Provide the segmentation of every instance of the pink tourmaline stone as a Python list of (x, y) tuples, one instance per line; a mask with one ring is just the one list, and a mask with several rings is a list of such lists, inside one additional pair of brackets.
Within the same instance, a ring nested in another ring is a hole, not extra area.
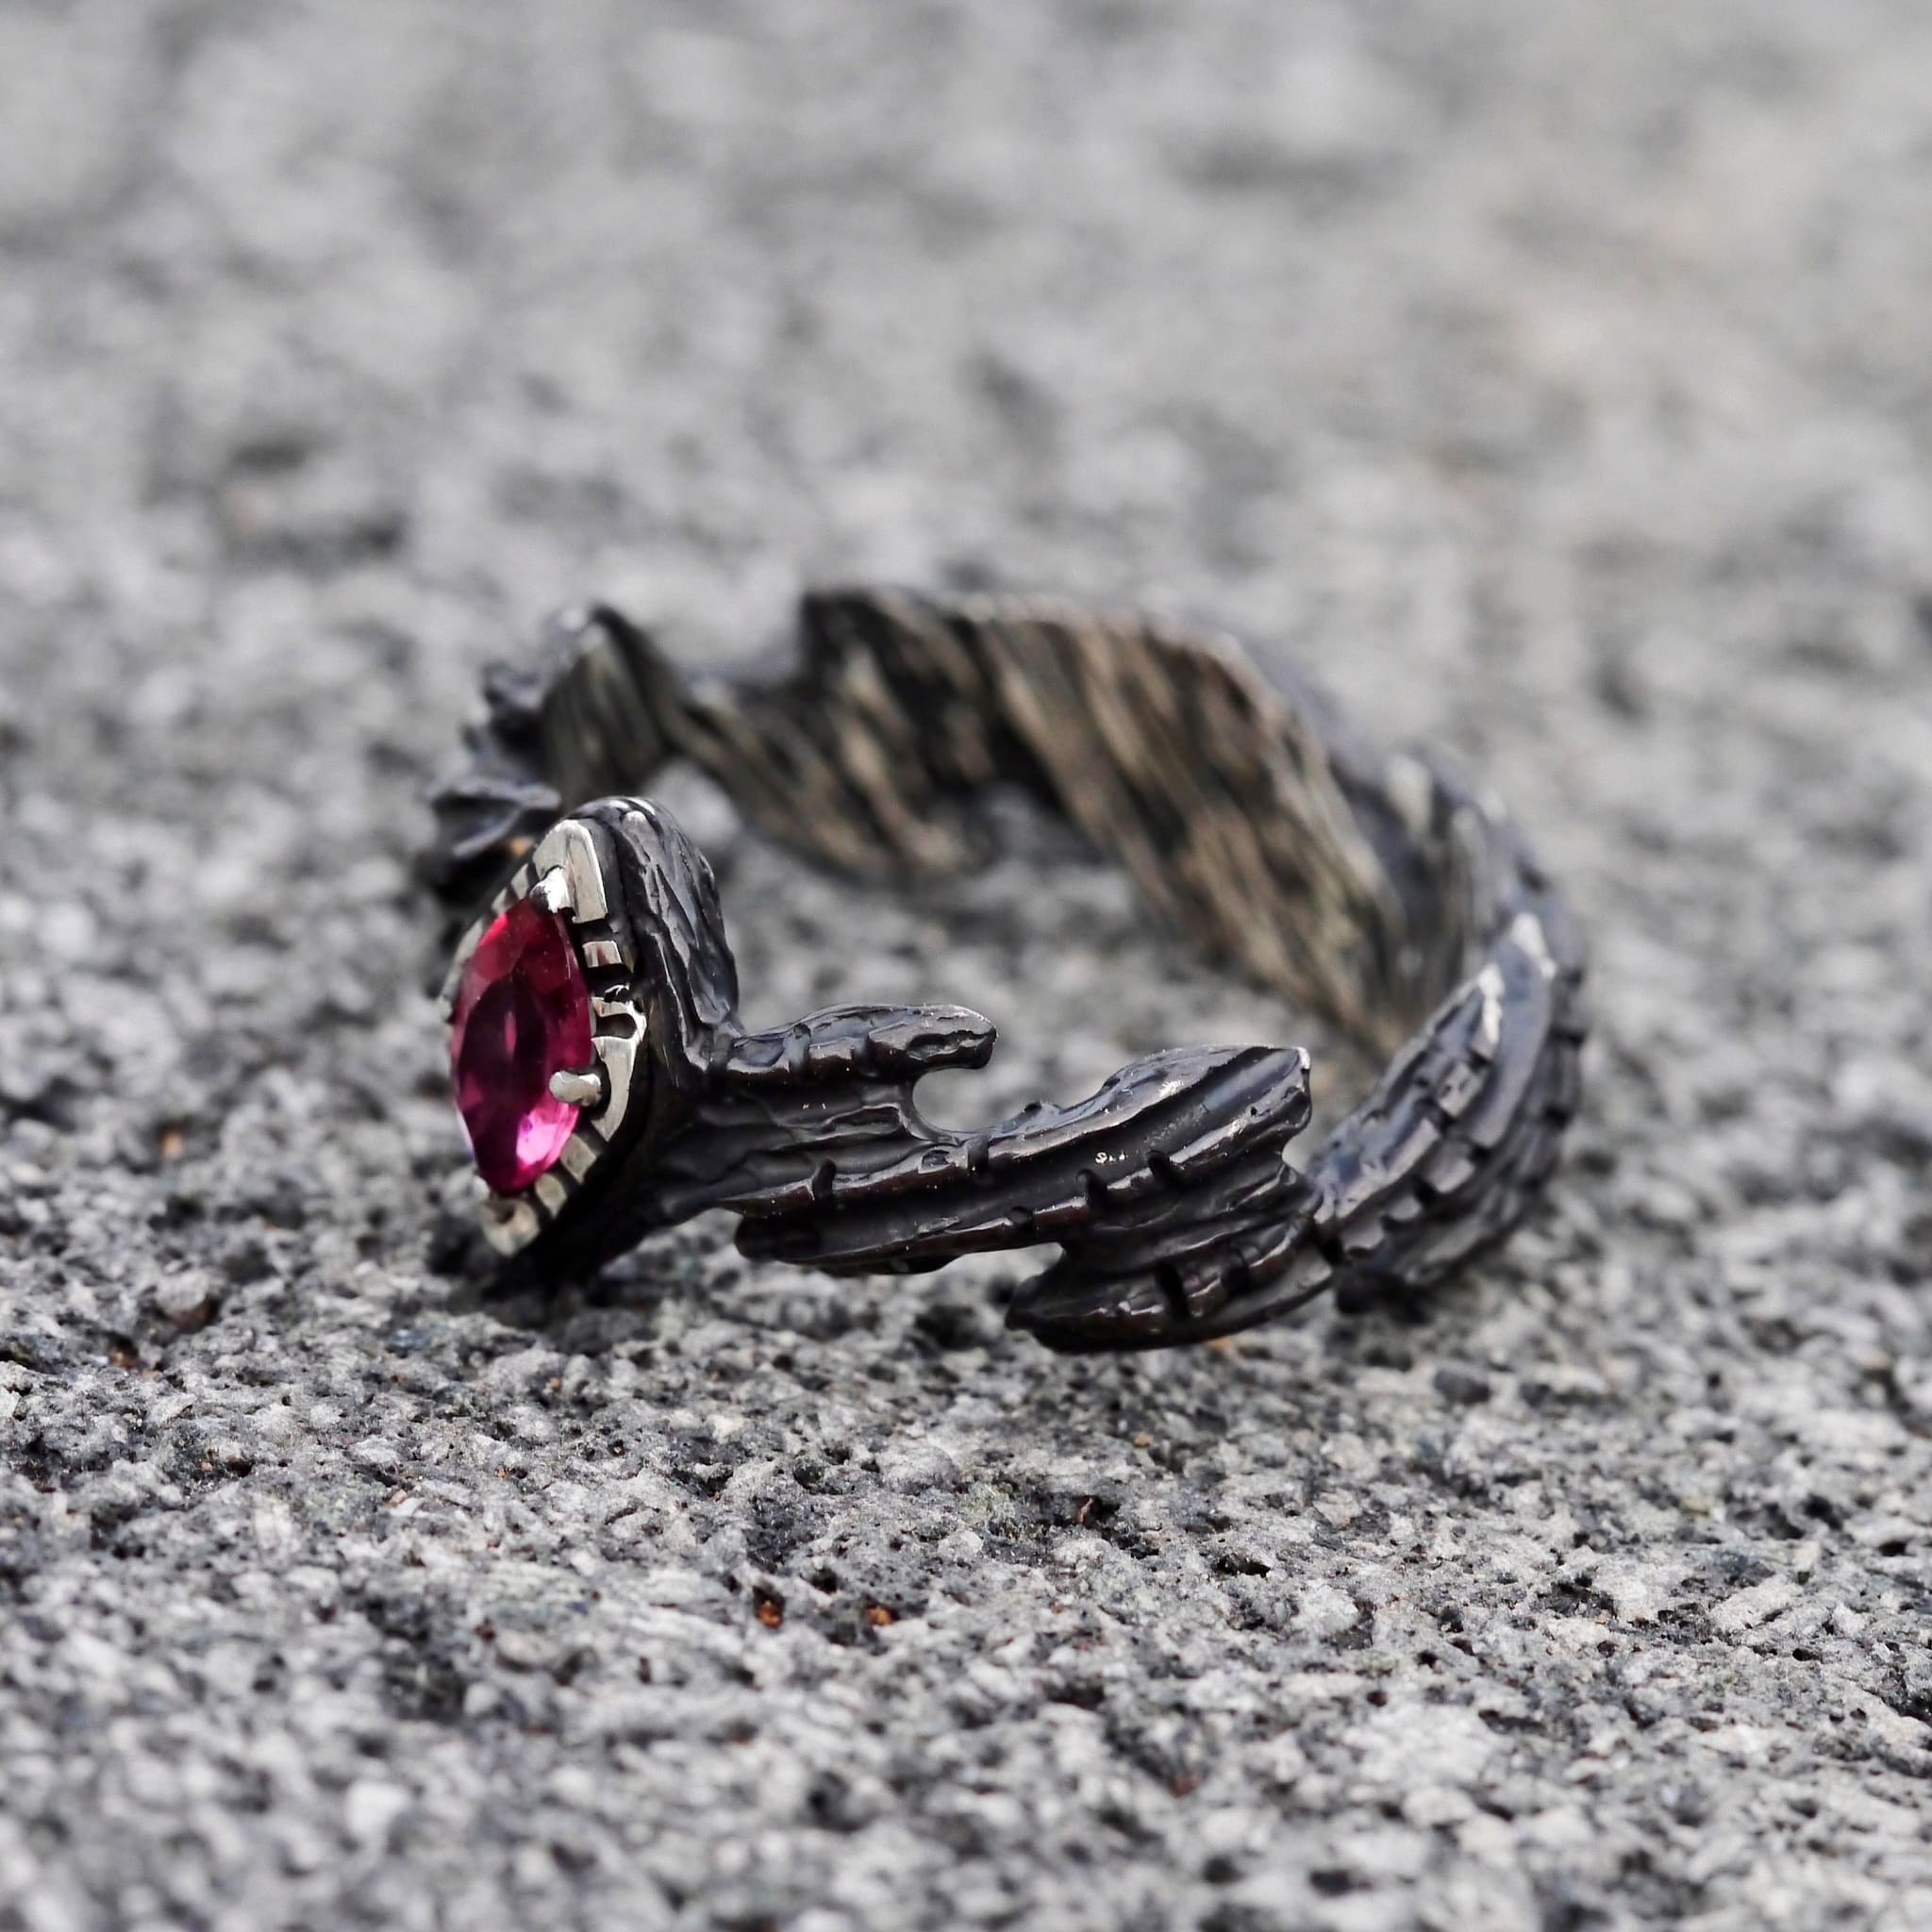
[(592, 1063), (592, 1019), (589, 992), (562, 916), (549, 913), (527, 898), (514, 903), (488, 926), (461, 976), (453, 1011), (450, 1045), (455, 1103), (467, 1133), (477, 1171), (495, 1191), (506, 1194), (525, 1188), (555, 1163), (577, 1124), (579, 1109), (549, 1092), (553, 1073), (586, 1069)]

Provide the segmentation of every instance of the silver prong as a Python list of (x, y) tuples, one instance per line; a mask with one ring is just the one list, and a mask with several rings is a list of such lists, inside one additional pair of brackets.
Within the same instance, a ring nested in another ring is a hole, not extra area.
[(479, 1216), (482, 1230), (489, 1244), (499, 1253), (508, 1256), (529, 1244), (541, 1232), (541, 1223), (533, 1204), (525, 1198), (500, 1199), (492, 1197), (481, 1206)]
[(574, 898), (568, 874), (564, 868), (557, 867), (544, 874), (532, 889), (530, 896), (542, 910), (552, 913), (568, 913), (574, 910)]
[(551, 1076), (549, 1086), (551, 1094), (559, 1101), (581, 1108), (590, 1108), (601, 1105), (605, 1091), (601, 1071), (594, 1067), (587, 1071), (558, 1071)]

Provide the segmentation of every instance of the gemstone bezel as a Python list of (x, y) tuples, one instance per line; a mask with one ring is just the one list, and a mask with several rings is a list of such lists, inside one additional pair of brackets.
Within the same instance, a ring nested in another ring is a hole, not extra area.
[(518, 903), (534, 897), (542, 911), (558, 913), (590, 995), (592, 1056), (602, 1074), (600, 1100), (578, 1108), (575, 1124), (552, 1162), (522, 1188), (500, 1191), (477, 1174), (478, 1215), (487, 1241), (505, 1257), (527, 1247), (570, 1205), (610, 1154), (631, 1108), (633, 1077), (645, 1039), (646, 1020), (634, 985), (635, 960), (624, 923), (612, 919), (598, 843), (589, 824), (567, 819), (552, 828), (458, 941), (442, 987), (442, 1013), (451, 1023), (465, 973), (491, 924)]

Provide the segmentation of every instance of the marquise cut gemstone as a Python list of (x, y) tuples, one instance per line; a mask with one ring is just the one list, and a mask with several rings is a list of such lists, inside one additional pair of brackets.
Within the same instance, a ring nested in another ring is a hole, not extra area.
[(489, 924), (461, 976), (452, 1016), (450, 1045), (454, 1096), (479, 1174), (499, 1194), (525, 1189), (555, 1164), (576, 1125), (579, 1108), (549, 1091), (553, 1074), (586, 1069), (592, 1063), (592, 1016), (589, 992), (563, 916), (545, 911), (528, 898), (514, 903)]

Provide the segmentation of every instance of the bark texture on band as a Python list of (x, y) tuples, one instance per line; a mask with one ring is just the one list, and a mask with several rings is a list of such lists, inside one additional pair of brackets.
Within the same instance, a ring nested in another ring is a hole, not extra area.
[[(1510, 822), (1427, 759), (1371, 754), (1312, 692), (1219, 633), (1033, 599), (924, 597), (861, 589), (808, 597), (796, 650), (760, 675), (691, 680), (614, 611), (565, 619), (538, 675), (492, 677), (471, 771), (438, 792), (437, 885), (453, 910), (468, 910), (560, 815), (588, 804), (623, 851), (625, 912), (667, 1012), (651, 1041), (676, 1108), (532, 1258), (535, 1265), (594, 1262), (657, 1226), (714, 1206), (741, 1213), (741, 1247), (837, 1272), (909, 1272), (975, 1250), (1059, 1241), (1061, 1260), (1017, 1293), (1008, 1319), (1059, 1348), (1124, 1348), (1200, 1340), (1253, 1324), (1332, 1287), (1346, 1306), (1432, 1284), (1519, 1221), (1549, 1171), (1576, 1103), (1584, 950), (1565, 906)], [(993, 1029), (964, 1008), (839, 1008), (770, 1033), (746, 1032), (708, 867), (661, 811), (625, 797), (674, 758), (694, 760), (773, 838), (824, 864), (870, 874), (956, 870), (981, 854), (973, 796), (996, 782), (1024, 786), (1124, 866), (1175, 931), (1396, 1058), (1375, 1090), (1299, 1171), (1286, 1149), (1308, 1119), (1307, 1055), (1281, 1048), (1182, 1049), (1135, 1063), (1074, 1108), (1036, 1107), (972, 1135), (934, 1127), (917, 1113), (912, 1086), (934, 1067), (984, 1065)]]

